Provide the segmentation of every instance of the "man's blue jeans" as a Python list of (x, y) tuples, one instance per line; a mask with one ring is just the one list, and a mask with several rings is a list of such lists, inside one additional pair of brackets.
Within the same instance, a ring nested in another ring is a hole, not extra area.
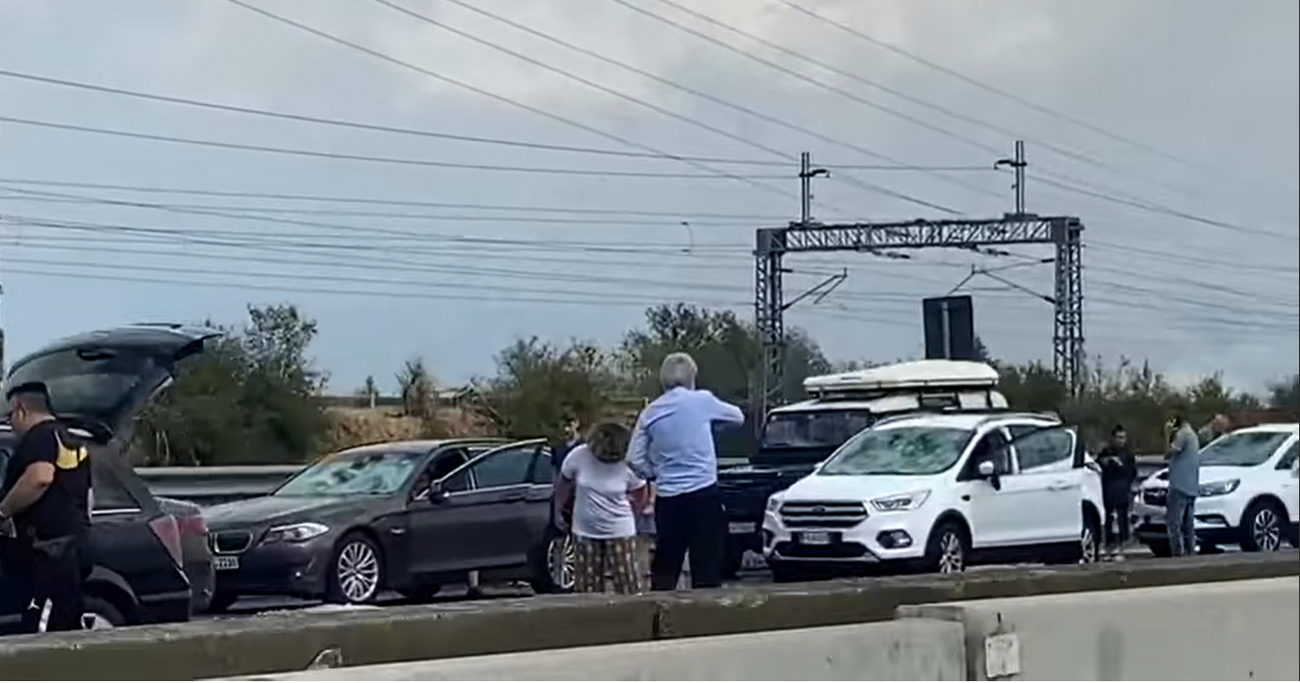
[(1168, 491), (1166, 524), (1171, 553), (1174, 557), (1194, 554), (1196, 546), (1195, 523), (1195, 508), (1196, 496), (1171, 488)]

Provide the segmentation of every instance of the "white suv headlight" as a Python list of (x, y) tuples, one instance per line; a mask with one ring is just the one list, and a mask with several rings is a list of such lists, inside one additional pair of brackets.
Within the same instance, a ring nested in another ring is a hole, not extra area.
[(776, 512), (784, 500), (779, 492), (770, 496), (767, 501), (766, 506), (767, 511)]
[(1199, 497), (1210, 497), (1227, 495), (1232, 493), (1240, 486), (1240, 479), (1231, 479), (1211, 482), (1201, 485), (1199, 489)]
[(871, 504), (877, 511), (884, 512), (913, 510), (922, 506), (930, 494), (929, 490), (912, 492), (883, 497), (871, 500)]
[(262, 543), (291, 543), (307, 541), (318, 537), (328, 532), (329, 528), (322, 524), (310, 522), (273, 527), (267, 531)]

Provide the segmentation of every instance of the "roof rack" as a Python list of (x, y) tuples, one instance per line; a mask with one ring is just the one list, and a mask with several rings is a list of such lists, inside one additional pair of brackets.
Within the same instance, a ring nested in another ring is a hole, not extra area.
[(936, 409), (929, 409), (920, 409), (883, 417), (872, 423), (872, 427), (915, 418), (928, 415), (976, 415), (985, 417), (978, 423), (982, 425), (991, 421), (1014, 417), (1041, 419), (1056, 421), (1061, 421), (1061, 417), (1054, 412), (1033, 412), (1001, 408), (962, 409), (958, 408)]
[(998, 372), (989, 365), (981, 362), (931, 359), (900, 363), (855, 371), (810, 377), (804, 380), (803, 384), (806, 391), (813, 395), (859, 393), (878, 393), (932, 389), (989, 388), (996, 386), (998, 379)]

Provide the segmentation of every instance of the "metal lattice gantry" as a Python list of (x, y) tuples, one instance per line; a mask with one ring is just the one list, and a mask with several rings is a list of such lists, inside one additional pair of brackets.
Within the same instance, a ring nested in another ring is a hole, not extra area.
[(761, 390), (763, 415), (777, 400), (784, 376), (785, 346), (783, 275), (783, 257), (791, 253), (866, 252), (906, 249), (941, 248), (974, 249), (1012, 245), (1055, 244), (1054, 331), (1054, 372), (1076, 394), (1083, 382), (1084, 362), (1081, 219), (1073, 217), (1045, 217), (1028, 214), (1009, 214), (1000, 219), (976, 220), (920, 220), (893, 223), (823, 224), (794, 223), (787, 227), (758, 229), (756, 237), (755, 262), (756, 266), (755, 319), (764, 354)]

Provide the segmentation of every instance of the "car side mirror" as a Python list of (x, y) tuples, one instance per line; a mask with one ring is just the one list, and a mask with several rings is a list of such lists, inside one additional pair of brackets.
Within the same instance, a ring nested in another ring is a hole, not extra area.
[(430, 485), (425, 496), (426, 500), (431, 503), (437, 503), (441, 502), (446, 498), (447, 494), (444, 484), (440, 481), (433, 481)]
[(976, 470), (978, 475), (981, 479), (987, 480), (994, 489), (1000, 489), (1000, 478), (997, 472), (996, 466), (992, 460), (983, 460), (978, 463)]

